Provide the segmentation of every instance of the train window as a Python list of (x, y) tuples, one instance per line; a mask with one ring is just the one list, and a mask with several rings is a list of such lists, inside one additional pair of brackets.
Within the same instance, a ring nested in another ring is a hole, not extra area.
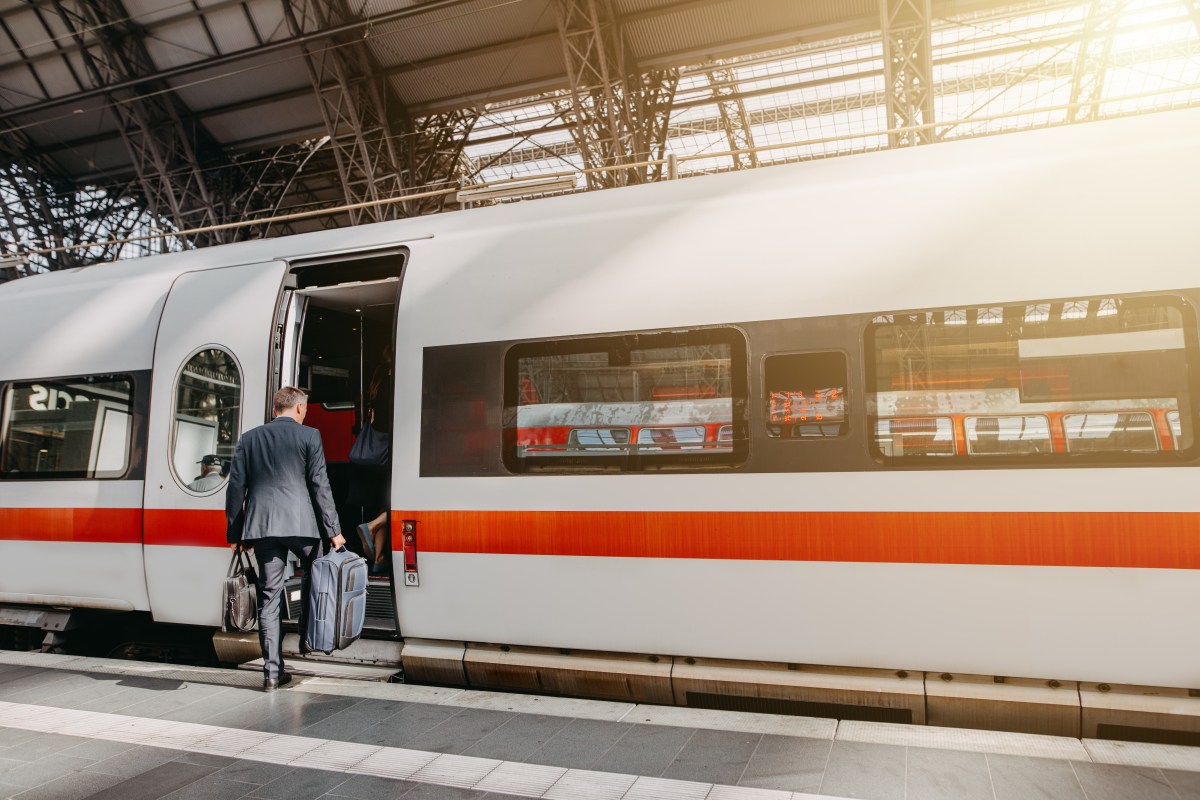
[(505, 360), (505, 463), (511, 471), (546, 470), (645, 470), (730, 465), (745, 460), (745, 418), (746, 414), (745, 341), (741, 333), (729, 327), (524, 343), (510, 347)]
[(129, 464), (132, 435), (133, 378), (127, 375), (94, 375), (80, 377), (12, 383), (4, 395), (4, 426), (0, 442), (0, 472), (4, 477), (49, 479), (58, 478), (120, 478), (126, 474)]
[(968, 417), (963, 421), (968, 455), (1000, 455), (1049, 453), (1053, 451), (1049, 419), (1043, 415), (984, 417)]
[(814, 439), (835, 437), (846, 433), (848, 428), (846, 407), (847, 359), (840, 351), (768, 356), (764, 361), (764, 392), (767, 432), (772, 437), (795, 439)]
[(171, 442), (171, 464), (176, 480), (187, 490), (198, 493), (212, 492), (224, 485), (230, 466), (239, 431), (241, 397), (241, 371), (233, 356), (222, 348), (208, 347), (190, 356), (177, 376)]
[(1067, 450), (1073, 453), (1129, 452), (1154, 452), (1158, 450), (1158, 438), (1151, 414), (1142, 412), (1128, 413), (1095, 413), (1066, 415), (1063, 419), (1063, 424)]
[(876, 442), (885, 456), (892, 457), (919, 456), (953, 456), (955, 452), (955, 443), (952, 419), (947, 417), (920, 417), (918, 418), (902, 418), (880, 419), (876, 421)]
[[(672, 450), (702, 450), (707, 446), (705, 442), (712, 439), (705, 425), (687, 425), (685, 426), (665, 426), (643, 427), (638, 430), (637, 447), (638, 452), (662, 452)], [(716, 441), (720, 441), (720, 426), (717, 430)]]
[[(881, 423), (875, 430), (875, 450), (882, 459), (906, 458), (996, 456), (1036, 459), (1088, 455), (1104, 463), (1120, 457), (1170, 458), (1166, 429), (1175, 420), (1191, 414), (1188, 337), (1194, 322), (1191, 309), (1180, 297), (1112, 297), (1081, 298), (876, 315), (867, 333), (868, 413)], [(951, 445), (896, 449), (895, 418), (912, 427), (924, 419), (928, 428), (947, 425), (933, 420), (961, 420), (963, 424), (950, 427)], [(1175, 451), (1193, 447), (1193, 432), (1176, 426), (1172, 435)], [(1155, 420), (1162, 424), (1162, 444)]]
[(594, 452), (601, 451), (618, 452), (629, 444), (630, 432), (629, 428), (572, 428), (569, 433), (567, 439), (568, 449), (573, 451), (586, 450)]

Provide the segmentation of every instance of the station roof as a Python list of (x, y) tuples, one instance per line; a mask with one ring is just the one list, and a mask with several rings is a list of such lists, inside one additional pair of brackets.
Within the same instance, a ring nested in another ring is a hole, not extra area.
[[(554, 0), (364, 0), (355, 18), (316, 21), (299, 13), (299, 24), (290, 24), (284, 7), (312, 11), (303, 0), (113, 0), (78, 5), (124, 9), (124, 18), (84, 16), (69, 29), (53, 0), (0, 0), (0, 131), (27, 144), (22, 155), (47, 157), (77, 183), (125, 182), (133, 169), (117, 108), (149, 94), (172, 95), (182, 103), (185, 124), (200, 128), (230, 156), (326, 135), (327, 131), (304, 52), (365, 42), (376, 71), (413, 118), (570, 88)], [(880, 30), (879, 0), (612, 0), (630, 55), (639, 69), (681, 66)], [(943, 18), (997, 6), (985, 0), (933, 0), (934, 16)], [(105, 39), (118, 43), (119, 57), (100, 46)]]

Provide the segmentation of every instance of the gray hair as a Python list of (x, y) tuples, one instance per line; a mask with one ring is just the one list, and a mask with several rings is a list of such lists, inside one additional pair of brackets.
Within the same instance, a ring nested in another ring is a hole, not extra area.
[(295, 407), (297, 405), (306, 401), (308, 396), (304, 391), (294, 387), (286, 386), (274, 393), (273, 400), (273, 409), (275, 414), (280, 414)]

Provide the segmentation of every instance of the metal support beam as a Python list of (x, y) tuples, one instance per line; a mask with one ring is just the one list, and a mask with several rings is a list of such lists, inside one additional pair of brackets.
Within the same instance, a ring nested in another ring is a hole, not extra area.
[(639, 75), (626, 47), (619, 20), (609, 0), (554, 0), (570, 91), (570, 103), (563, 108), (585, 168), (596, 170), (587, 174), (588, 188), (599, 188), (639, 183), (654, 179), (662, 168), (635, 168), (633, 164), (662, 157), (665, 147), (667, 124), (678, 79), (678, 70), (656, 71)]
[[(0, 212), (6, 225), (0, 250), (4, 256), (18, 254), (31, 237), (38, 237), (44, 240), (61, 241), (62, 233), (49, 201), (56, 195), (50, 183), (57, 171), (44, 159), (28, 155), (33, 151), (27, 138), (22, 132), (13, 132), (0, 139), (0, 153), (3, 157), (4, 166), (0, 168)], [(0, 270), (0, 280), (26, 274), (26, 267), (15, 271), (11, 269)]]
[[(447, 188), (458, 184), (475, 171), (463, 151), (469, 136), (481, 116), (475, 108), (433, 115), (417, 120), (406, 142), (405, 152), (408, 187), (413, 190)], [(405, 202), (405, 211), (410, 217), (446, 210), (453, 201), (452, 194)]]
[[(408, 190), (433, 182), (458, 183), (458, 161), (467, 136), (479, 114), (473, 111), (455, 112), (416, 122), (396, 97), (365, 40), (315, 36), (321, 31), (348, 27), (356, 17), (342, 0), (281, 0), (292, 36), (304, 42), (305, 60), (320, 106), (346, 204), (375, 202), (404, 194)], [(406, 203), (370, 206), (350, 212), (350, 224), (379, 221), (437, 210), (435, 205)]]
[(1073, 121), (1084, 121), (1099, 118), (1104, 81), (1110, 58), (1114, 32), (1122, 12), (1129, 0), (1093, 0), (1089, 16), (1082, 31), (1071, 92), (1070, 102), (1075, 108), (1071, 117)]
[[(1075, 62), (1072, 57), (1039, 65), (1033, 70), (1010, 70), (964, 75), (940, 81), (935, 85), (935, 93), (942, 96), (1007, 89), (1038, 81), (1065, 83), (1074, 74)], [(886, 94), (882, 91), (868, 91), (859, 93), (838, 94), (823, 99), (783, 106), (765, 106), (746, 113), (745, 126), (749, 128), (866, 109), (874, 109), (886, 104)], [(516, 146), (487, 160), (483, 168), (505, 168), (534, 163), (551, 158), (567, 160), (576, 152), (572, 141), (558, 141), (553, 143)], [(1128, 53), (1116, 61), (1122, 65), (1137, 64), (1155, 55), (1167, 54), (1182, 58), (1200, 57), (1200, 42), (1173, 43)], [(667, 141), (690, 135), (727, 131), (724, 120), (718, 115), (670, 125)], [(801, 82), (777, 88), (779, 92), (804, 92), (825, 84), (823, 78), (817, 81)], [(566, 126), (550, 118), (544, 128), (531, 131), (530, 135), (566, 130)], [(684, 105), (694, 107), (694, 100)], [(961, 122), (970, 123), (969, 117)]]
[(729, 149), (736, 152), (733, 161), (734, 169), (754, 168), (759, 166), (751, 125), (744, 102), (738, 96), (738, 88), (734, 68), (715, 62), (707, 74), (719, 112), (722, 126), (726, 133), (729, 143)]
[[(321, 156), (328, 155), (328, 138), (280, 147), (271, 152), (236, 160), (227, 172), (230, 206), (239, 219), (269, 218), (284, 213), (284, 203), (298, 204), (307, 210), (324, 206), (331, 207), (343, 203), (341, 192), (324, 192), (323, 198), (312, 184), (313, 178), (329, 168)], [(272, 224), (244, 229), (243, 238), (293, 234), (316, 227), (330, 229), (348, 221), (331, 215), (315, 218), (302, 230), (289, 223)]]
[[(7, 269), (0, 272), (0, 281), (39, 271), (72, 268), (115, 259), (120, 255), (147, 254), (177, 248), (179, 243), (153, 242), (137, 245), (123, 245), (112, 242), (135, 230), (144, 231), (155, 224), (138, 199), (120, 190), (80, 189), (61, 174), (57, 166), (47, 159), (31, 154), (36, 151), (21, 132), (15, 132), (0, 140), (0, 156), (5, 161), (0, 170), (0, 215), (5, 225), (0, 232), (0, 254), (18, 254), (33, 249), (73, 248), (48, 255), (34, 255), (26, 267), (17, 270)], [(84, 248), (73, 247), (83, 243), (92, 243)]]
[[(202, 163), (206, 161), (221, 163), (220, 146), (200, 127), (183, 122), (191, 115), (167, 84), (149, 80), (125, 90), (109, 92), (111, 106), (136, 172), (147, 212), (184, 229), (216, 224), (222, 221)], [(54, 7), (67, 28), (93, 81), (100, 87), (123, 83), (153, 74), (157, 71), (146, 47), (142, 28), (132, 21), (121, 0), (53, 0)], [(219, 232), (198, 237), (196, 243), (202, 245), (226, 240)]]
[[(379, 201), (402, 193), (402, 164), (397, 151), (399, 136), (408, 115), (383, 81), (373, 77), (379, 70), (365, 43), (332, 38), (324, 41), (304, 43), (305, 60), (318, 100), (341, 181), (345, 203), (349, 204)], [(353, 16), (342, 0), (283, 0), (283, 10), (293, 37), (345, 24)], [(350, 213), (351, 224), (380, 221), (398, 216), (398, 209), (388, 206), (373, 206)]]
[[(4, 166), (0, 171), (0, 208), (6, 227), (0, 249), (6, 255), (17, 254), (27, 248), (31, 240), (59, 246), (71, 240), (72, 234), (69, 218), (62, 206), (73, 201), (74, 195), (70, 182), (63, 177), (55, 165), (47, 159), (36, 156), (32, 144), (22, 132), (14, 132), (0, 139), (0, 152), (3, 156)], [(76, 267), (88, 262), (85, 253), (78, 251), (55, 260), (37, 262), (15, 270), (5, 269), (0, 279), (19, 277), (39, 269)]]
[[(880, 0), (888, 129), (893, 129), (932, 124), (934, 120), (934, 105), (931, 32), (932, 26), (931, 0)], [(930, 143), (934, 138), (933, 128), (888, 135), (890, 146), (895, 147)]]

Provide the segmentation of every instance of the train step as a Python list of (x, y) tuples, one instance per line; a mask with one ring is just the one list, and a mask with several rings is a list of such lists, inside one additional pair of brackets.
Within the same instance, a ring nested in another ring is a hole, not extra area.
[[(400, 670), (394, 667), (350, 664), (295, 658), (287, 658), (286, 663), (287, 671), (299, 676), (311, 676), (377, 682), (388, 682), (400, 674)], [(259, 658), (239, 664), (239, 669), (261, 671), (263, 667), (263, 660)]]
[[(297, 674), (318, 674), (324, 676), (368, 680), (389, 680), (402, 673), (401, 658), (403, 643), (394, 639), (360, 639), (344, 650), (336, 651), (332, 655), (308, 654), (301, 656), (299, 636), (293, 632), (286, 632), (283, 638), (282, 652), (289, 669), (295, 664)], [(257, 632), (242, 633), (218, 632), (213, 637), (213, 646), (221, 663), (247, 669), (262, 669), (261, 652)]]

